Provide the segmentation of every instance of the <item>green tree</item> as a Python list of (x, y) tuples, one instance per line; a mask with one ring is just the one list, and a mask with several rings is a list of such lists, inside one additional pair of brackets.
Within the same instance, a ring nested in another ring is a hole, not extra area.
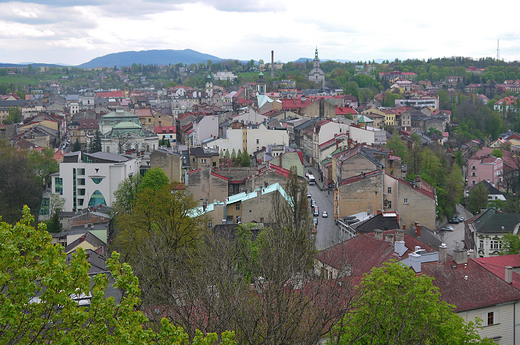
[(508, 233), (502, 237), (502, 248), (500, 254), (501, 255), (506, 255), (519, 254), (520, 252), (520, 237), (518, 234)]
[(230, 159), (231, 158), (234, 164), (236, 161), (237, 155), (234, 148), (233, 149), (231, 155)]
[(423, 275), (417, 276), (414, 271), (399, 263), (391, 262), (379, 268), (373, 268), (369, 274), (365, 276), (361, 284), (360, 296), (353, 304), (352, 312), (346, 316), (341, 327), (336, 328), (336, 333), (339, 337), (339, 344), (467, 344), (479, 344), (481, 340), (472, 322), (466, 324), (463, 319), (454, 312), (454, 306), (441, 300), (439, 290), (432, 283), (433, 278)]
[(80, 140), (75, 140), (73, 145), (72, 148), (72, 152), (76, 152), (81, 151), (81, 145), (79, 141)]
[(21, 122), (22, 118), (22, 113), (20, 107), (19, 107), (14, 106), (9, 108), (7, 117), (3, 122), (3, 124), (10, 124), (17, 123)]
[(90, 153), (102, 152), (102, 145), (99, 131), (96, 131), (96, 136), (90, 141), (88, 151)]
[(469, 193), (467, 205), (468, 210), (474, 214), (479, 213), (481, 209), (486, 209), (488, 205), (488, 192), (486, 188), (483, 183), (480, 183), (473, 187)]
[(396, 130), (392, 136), (392, 138), (387, 142), (386, 147), (390, 149), (397, 155), (401, 158), (404, 163), (407, 159), (408, 154), (408, 150), (406, 146), (401, 140), (399, 133)]
[(125, 179), (119, 183), (118, 188), (114, 193), (115, 201), (113, 206), (116, 213), (118, 215), (125, 213), (131, 213), (135, 200), (140, 189), (140, 185), (142, 182), (142, 176), (139, 174), (134, 174)]
[(493, 156), (498, 158), (502, 158), (503, 156), (503, 152), (499, 149), (494, 149), (491, 154)]
[(248, 153), (246, 148), (242, 153), (241, 165), (244, 167), (248, 167), (251, 166), (251, 158)]
[[(0, 284), (2, 288), (0, 308), (0, 344), (7, 344), (118, 344), (156, 344), (189, 343), (187, 334), (180, 328), (176, 328), (166, 320), (162, 320), (160, 332), (156, 332), (146, 326), (147, 319), (142, 312), (136, 310), (136, 306), (140, 304), (138, 281), (129, 265), (119, 263), (119, 254), (114, 252), (106, 264), (109, 274), (98, 274), (91, 279), (88, 273), (90, 267), (84, 250), (80, 247), (68, 264), (66, 254), (61, 246), (50, 244), (51, 238), (42, 224), (36, 229), (30, 225), (34, 220), (28, 207), (24, 207), (22, 220), (14, 226), (0, 222), (0, 240), (3, 245), (0, 254)], [(200, 331), (194, 343), (208, 345), (213, 344), (219, 339), (216, 334), (201, 335)], [(119, 289), (121, 298), (118, 303), (106, 294), (111, 280), (113, 289)], [(234, 345), (233, 333), (223, 333), (222, 344)], [(88, 308), (78, 303), (74, 298), (89, 295)]]
[(0, 140), (0, 215), (4, 221), (14, 224), (21, 216), (21, 211), (24, 205), (28, 205), (38, 212), (42, 198), (42, 189), (40, 180), (32, 168), (23, 152), (17, 150), (5, 140)]
[(28, 163), (29, 165), (40, 179), (42, 187), (49, 186), (51, 182), (50, 177), (51, 174), (59, 171), (59, 164), (54, 158), (54, 151), (50, 148), (44, 148), (42, 151), (30, 150), (27, 155)]
[(145, 174), (139, 187), (139, 190), (142, 191), (147, 188), (151, 189), (153, 191), (157, 191), (166, 186), (170, 183), (169, 179), (164, 172), (160, 167), (155, 167), (148, 170)]

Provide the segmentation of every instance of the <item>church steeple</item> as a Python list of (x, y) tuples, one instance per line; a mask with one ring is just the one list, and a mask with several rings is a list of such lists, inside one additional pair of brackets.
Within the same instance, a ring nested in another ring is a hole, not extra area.
[(314, 61), (315, 59), (315, 61), (319, 61), (318, 53), (318, 49), (316, 46), (315, 55)]

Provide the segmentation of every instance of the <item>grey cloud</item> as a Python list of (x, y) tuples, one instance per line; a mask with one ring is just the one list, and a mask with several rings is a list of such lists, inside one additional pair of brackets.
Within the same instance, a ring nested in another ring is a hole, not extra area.
[[(179, 5), (190, 4), (194, 1), (186, 0), (137, 0), (125, 1), (122, 5), (121, 1), (109, 0), (104, 1), (98, 0), (21, 0), (18, 2), (50, 6), (56, 8), (63, 7), (86, 6), (93, 6), (101, 8), (109, 14), (113, 13), (113, 16), (122, 15), (138, 15), (159, 13), (166, 10), (175, 10)], [(286, 7), (282, 7), (280, 3), (274, 0), (256, 1), (230, 0), (202, 0), (198, 2), (215, 8), (220, 11), (231, 12), (277, 12), (284, 11)], [(0, 3), (7, 3), (11, 1), (0, 0)]]

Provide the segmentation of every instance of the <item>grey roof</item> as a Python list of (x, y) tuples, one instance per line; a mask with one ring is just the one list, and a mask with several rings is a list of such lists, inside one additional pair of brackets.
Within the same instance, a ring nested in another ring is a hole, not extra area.
[(491, 208), (483, 213), (473, 221), (474, 225), (478, 233), (508, 233), (513, 231), (518, 224), (520, 224), (520, 214), (514, 213), (497, 213), (495, 209)]
[(367, 219), (356, 224), (352, 226), (357, 232), (368, 233), (372, 232), (377, 229), (382, 230), (392, 230), (400, 228), (396, 217), (387, 217), (382, 214), (379, 214)]
[(488, 182), (486, 180), (480, 181), (482, 182), (477, 183), (477, 185), (482, 184), (486, 187), (487, 190), (489, 195), (503, 195), (503, 193), (498, 190), (498, 189), (493, 186)]
[(91, 158), (93, 162), (102, 163), (125, 162), (131, 159), (127, 158), (122, 155), (112, 153), (104, 152), (97, 152), (95, 153), (83, 153), (87, 156)]

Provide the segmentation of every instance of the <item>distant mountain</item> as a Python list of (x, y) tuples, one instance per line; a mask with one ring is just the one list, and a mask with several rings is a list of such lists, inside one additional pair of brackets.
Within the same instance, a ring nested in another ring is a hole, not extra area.
[[(355, 63), (355, 61), (342, 59), (320, 59), (320, 62), (333, 61), (344, 63), (350, 62), (351, 63)], [(315, 59), (313, 58), (304, 58), (302, 57), (292, 62), (297, 63), (304, 63), (308, 60), (310, 62), (311, 62)]]
[(22, 63), (17, 64), (11, 63), (0, 63), (0, 68), (13, 68), (26, 67), (30, 64), (31, 66), (35, 68), (40, 67), (63, 67), (68, 65), (61, 64), (57, 64), (39, 63), (28, 63), (24, 62)]
[(117, 66), (118, 68), (122, 66), (129, 67), (134, 63), (143, 65), (150, 64), (164, 65), (181, 63), (186, 64), (197, 63), (202, 62), (206, 64), (207, 60), (218, 61), (223, 60), (218, 57), (202, 53), (189, 49), (183, 50), (157, 50), (135, 51), (130, 51), (110, 54), (95, 58), (90, 61), (77, 66), (77, 67), (82, 68), (109, 67)]

